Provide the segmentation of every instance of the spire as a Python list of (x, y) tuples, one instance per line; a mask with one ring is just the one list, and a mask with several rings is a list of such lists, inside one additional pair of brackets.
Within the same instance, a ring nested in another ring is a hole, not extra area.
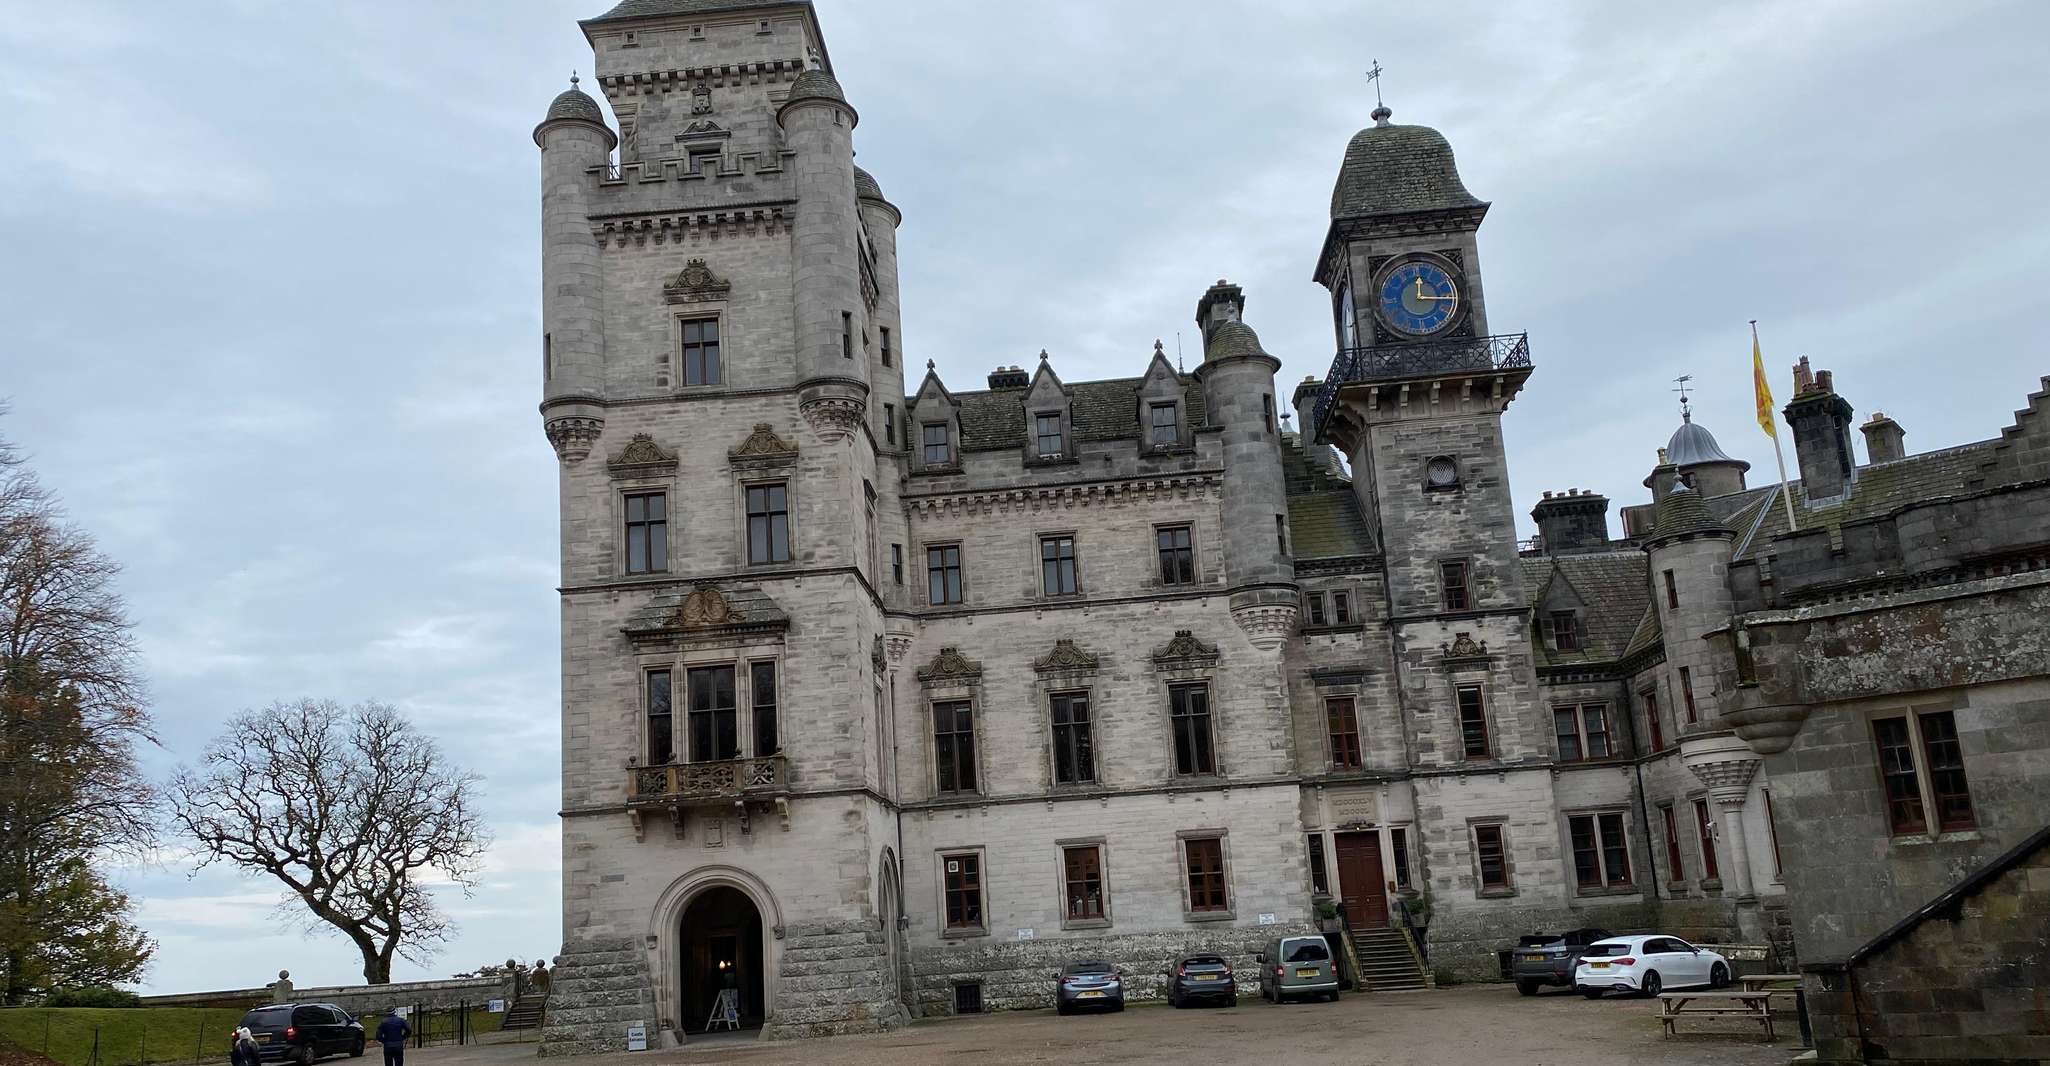
[(1392, 116), (1392, 110), (1388, 108), (1382, 98), (1380, 80), (1383, 70), (1376, 58), (1367, 74), (1368, 81), (1374, 85), (1376, 96), (1376, 106), (1370, 114), (1376, 125), (1384, 127), (1390, 125), (1389, 120)]

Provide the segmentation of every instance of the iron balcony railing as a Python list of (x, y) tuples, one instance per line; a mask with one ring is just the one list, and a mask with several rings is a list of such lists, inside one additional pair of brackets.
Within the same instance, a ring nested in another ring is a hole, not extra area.
[(1384, 381), (1461, 372), (1486, 372), (1532, 366), (1526, 333), (1468, 338), (1432, 342), (1340, 349), (1316, 397), (1313, 413), (1317, 437), (1321, 437), (1328, 412), (1340, 388), (1347, 384)]
[(737, 800), (770, 799), (788, 792), (787, 762), (783, 754), (759, 757), (628, 768), (628, 802), (630, 806), (669, 806), (705, 803), (730, 803)]

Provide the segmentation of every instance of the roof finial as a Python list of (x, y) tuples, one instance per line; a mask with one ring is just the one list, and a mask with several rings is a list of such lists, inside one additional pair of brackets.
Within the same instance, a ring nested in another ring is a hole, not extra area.
[(928, 371), (933, 371), (935, 368), (935, 364), (934, 360), (929, 358), (927, 364)]
[(1370, 113), (1377, 126), (1388, 126), (1393, 111), (1387, 107), (1382, 99), (1380, 79), (1383, 71), (1376, 58), (1367, 74), (1368, 81), (1373, 84), (1376, 92), (1376, 108)]
[(1047, 362), (1049, 357), (1047, 350), (1043, 348), (1042, 349), (1039, 354), (1039, 360), (1043, 363)]
[(1675, 379), (1677, 386), (1673, 391), (1679, 394), (1683, 423), (1691, 423), (1691, 412), (1689, 408), (1689, 384), (1692, 375), (1682, 375)]
[(1156, 357), (1164, 358), (1163, 344), (1161, 340), (1157, 338), (1154, 347), (1154, 353)]
[(570, 80), (570, 85), (573, 91), (575, 90), (579, 84), (580, 80), (574, 68)]

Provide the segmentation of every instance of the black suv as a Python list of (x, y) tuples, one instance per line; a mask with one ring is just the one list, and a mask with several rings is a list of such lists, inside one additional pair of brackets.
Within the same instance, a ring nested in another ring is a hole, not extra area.
[(318, 1003), (270, 1004), (250, 1010), (239, 1024), (249, 1029), (259, 1047), (259, 1058), (265, 1061), (287, 1061), (304, 1064), (329, 1055), (347, 1054), (353, 1057), (363, 1056), (366, 1044), (366, 1035), (362, 1026), (344, 1010), (332, 1004)]
[(1518, 991), (1525, 996), (1535, 995), (1543, 984), (1571, 988), (1579, 959), (1594, 942), (1609, 938), (1611, 933), (1597, 928), (1581, 928), (1558, 934), (1542, 933), (1522, 936), (1512, 952), (1511, 973)]

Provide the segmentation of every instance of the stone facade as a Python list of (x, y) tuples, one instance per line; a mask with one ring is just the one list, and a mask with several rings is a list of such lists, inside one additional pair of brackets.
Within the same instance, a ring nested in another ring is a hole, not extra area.
[[(1348, 148), (1316, 277), (1332, 292), (1337, 350), (1330, 376), (1290, 396), (1302, 433), (1280, 426), (1274, 360), (1245, 321), (1246, 294), (1221, 280), (1196, 301), (1203, 360), (1188, 374), (1136, 343), (1131, 378), (1068, 383), (1049, 360), (996, 368), (983, 389), (949, 388), (932, 364), (910, 385), (893, 235), (903, 216), (853, 157), (859, 115), (834, 79), (810, 4), (633, 0), (583, 25), (618, 133), (575, 85), (535, 129), (543, 169), (543, 426), (561, 461), (564, 942), (543, 1050), (615, 1050), (634, 1024), (670, 1045), (733, 1012), (771, 1037), (860, 1031), (954, 1010), (1044, 1006), (1058, 964), (1090, 955), (1118, 960), (1143, 998), (1177, 955), (1202, 949), (1246, 960), (1270, 937), (1313, 929), (1327, 899), (1357, 928), (1413, 925), (1440, 974), (1491, 977), (1499, 948), (1523, 931), (1592, 925), (1695, 936), (1818, 943), (1828, 919), (1788, 902), (1769, 788), (1811, 825), (1860, 798), (1796, 752), (1760, 770), (1757, 732), (1786, 737), (1801, 717), (1765, 678), (1827, 618), (1781, 603), (1788, 581), (1826, 582), (1831, 559), (1767, 530), (1755, 489), (1702, 499), (1708, 485), (1741, 487), (1743, 466), (1691, 433), (1688, 452), (1716, 475), (1664, 463), (1647, 479), (1655, 504), (1625, 513), (1631, 540), (1608, 541), (1604, 498), (1571, 493), (1539, 507), (1551, 551), (1519, 551), (1501, 422), (1532, 368), (1525, 338), (1488, 332), (1476, 233), (1489, 207), (1463, 190), (1444, 138), (1379, 112)], [(1975, 782), (2027, 771), (2035, 752), (1996, 752), (1989, 726), (2031, 714), (2026, 686), (1954, 696)], [(1884, 515), (1904, 559), (1952, 527), (1937, 515)], [(2040, 467), (2031, 427), (1981, 457), (1994, 472)], [(2038, 592), (2024, 578), (2009, 581), (1980, 607), (2009, 611)], [(1858, 471), (1834, 497), (1840, 510), (1884, 477)], [(1860, 546), (1881, 537), (1867, 516), (1838, 524)], [(1952, 853), (1948, 838), (1928, 848), (1932, 881)]]

